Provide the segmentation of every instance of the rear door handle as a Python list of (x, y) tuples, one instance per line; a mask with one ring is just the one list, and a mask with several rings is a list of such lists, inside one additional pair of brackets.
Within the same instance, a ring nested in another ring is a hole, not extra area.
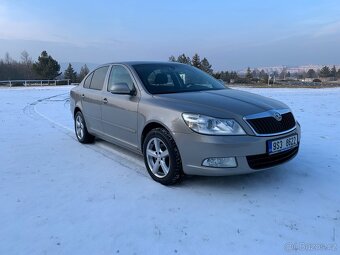
[(104, 98), (103, 101), (104, 104), (107, 104), (108, 102), (107, 98)]

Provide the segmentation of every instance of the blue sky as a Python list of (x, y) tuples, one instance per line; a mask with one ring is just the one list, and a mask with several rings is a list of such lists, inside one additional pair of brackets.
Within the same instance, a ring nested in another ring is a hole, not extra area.
[(208, 58), (216, 70), (231, 69), (237, 70), (246, 67), (282, 65), (327, 64), (340, 64), (340, 1), (331, 0), (259, 1), (244, 0), (232, 1), (205, 0), (137, 1), (130, 0), (114, 1), (76, 1), (0, 0), (0, 57), (8, 51), (13, 58), (18, 59), (21, 52), (26, 49), (35, 60), (42, 50), (46, 50), (60, 62), (75, 62), (98, 63), (127, 60), (167, 60), (169, 56), (185, 53), (191, 56), (196, 52)]

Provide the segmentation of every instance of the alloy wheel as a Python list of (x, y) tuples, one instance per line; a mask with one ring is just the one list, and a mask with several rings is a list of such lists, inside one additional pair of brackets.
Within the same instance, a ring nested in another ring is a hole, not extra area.
[(147, 162), (153, 174), (159, 178), (163, 178), (164, 177), (169, 173), (170, 167), (170, 163), (169, 152), (167, 147), (165, 143), (160, 139), (156, 137), (154, 137), (148, 142), (147, 147), (146, 154), (147, 152)]
[(84, 135), (84, 123), (82, 118), (79, 114), (76, 118), (76, 131), (77, 137), (81, 140), (83, 139)]

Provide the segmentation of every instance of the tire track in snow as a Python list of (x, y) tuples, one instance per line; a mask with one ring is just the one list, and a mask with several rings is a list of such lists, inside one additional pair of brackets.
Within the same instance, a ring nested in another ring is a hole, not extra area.
[[(91, 150), (96, 152), (122, 166), (135, 171), (138, 175), (142, 175), (144, 177), (150, 178), (145, 168), (144, 162), (140, 156), (117, 146), (109, 144), (108, 142), (96, 139), (95, 144), (84, 144), (84, 146)], [(58, 97), (68, 95), (68, 93), (69, 92), (55, 95), (40, 99), (33, 102), (24, 107), (23, 112), (34, 120), (43, 119), (47, 121), (54, 127), (75, 141), (78, 142), (74, 134), (74, 130), (54, 120), (45, 114), (39, 111), (37, 107), (40, 103), (49, 101), (54, 102), (64, 102), (63, 106), (67, 109), (69, 101), (69, 96), (63, 99), (58, 99)]]

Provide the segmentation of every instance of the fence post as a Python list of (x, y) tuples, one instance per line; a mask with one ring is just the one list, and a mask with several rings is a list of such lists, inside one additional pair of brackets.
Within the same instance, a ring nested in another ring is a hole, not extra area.
[(24, 86), (27, 87), (27, 81), (25, 79), (24, 84)]
[(42, 79), (40, 85), (42, 86)]
[(12, 87), (12, 83), (13, 82), (9, 81), (10, 87)]
[(55, 87), (57, 84), (57, 80), (55, 80), (55, 85), (54, 83)]

